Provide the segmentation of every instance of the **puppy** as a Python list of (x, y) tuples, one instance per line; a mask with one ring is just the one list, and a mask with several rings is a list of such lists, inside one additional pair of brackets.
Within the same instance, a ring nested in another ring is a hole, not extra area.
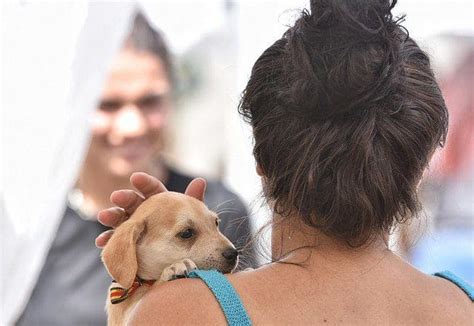
[(125, 325), (133, 308), (150, 288), (160, 283), (185, 276), (194, 269), (216, 269), (224, 273), (229, 273), (235, 268), (238, 262), (238, 253), (234, 246), (218, 229), (219, 219), (217, 215), (206, 207), (201, 201), (183, 194), (172, 192), (165, 192), (150, 197), (139, 206), (131, 217), (117, 228), (102, 252), (102, 260), (108, 272), (114, 280), (109, 290), (110, 297), (107, 301), (106, 308), (108, 315), (108, 325)]

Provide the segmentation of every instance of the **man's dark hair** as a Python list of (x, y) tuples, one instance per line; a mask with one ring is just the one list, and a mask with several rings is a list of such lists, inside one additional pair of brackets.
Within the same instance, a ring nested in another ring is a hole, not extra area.
[(161, 60), (163, 64), (170, 81), (173, 81), (173, 70), (171, 56), (167, 45), (161, 32), (153, 28), (143, 14), (138, 11), (135, 16), (131, 30), (125, 42), (125, 47), (129, 47), (136, 50), (151, 53)]
[(391, 11), (397, 1), (381, 0), (313, 0), (311, 4), (311, 12), (305, 11), (292, 27), (260, 56), (253, 67), (250, 79), (242, 96), (239, 111), (252, 126), (255, 140), (254, 155), (265, 176), (265, 196), (274, 203), (274, 211), (283, 216), (297, 214), (307, 224), (320, 230), (329, 236), (343, 240), (351, 246), (360, 246), (391, 231), (393, 226), (419, 213), (420, 205), (417, 195), (417, 186), (435, 148), (444, 144), (447, 132), (448, 114), (441, 92), (431, 70), (428, 57), (400, 24), (403, 19), (393, 17)]

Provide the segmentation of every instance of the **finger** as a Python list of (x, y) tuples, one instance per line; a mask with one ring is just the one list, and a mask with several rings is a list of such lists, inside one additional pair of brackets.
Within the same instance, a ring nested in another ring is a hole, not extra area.
[(109, 230), (100, 234), (95, 240), (95, 245), (99, 248), (103, 248), (107, 243), (111, 237), (114, 231), (113, 230)]
[(116, 227), (129, 218), (128, 217), (126, 213), (123, 208), (117, 207), (113, 207), (106, 209), (102, 210), (97, 214), (97, 218), (100, 223), (106, 226), (112, 227)]
[(168, 191), (162, 182), (156, 178), (152, 176), (142, 172), (136, 172), (138, 173), (133, 173), (130, 179), (131, 184), (146, 198), (159, 193)]
[(193, 197), (201, 201), (204, 201), (204, 196), (206, 188), (206, 183), (205, 179), (201, 178), (196, 178), (190, 182), (185, 191), (185, 194), (189, 196)]
[(111, 202), (119, 207), (123, 208), (128, 215), (131, 215), (136, 209), (144, 200), (144, 198), (133, 190), (118, 190), (120, 191), (115, 191), (111, 194), (110, 198)]

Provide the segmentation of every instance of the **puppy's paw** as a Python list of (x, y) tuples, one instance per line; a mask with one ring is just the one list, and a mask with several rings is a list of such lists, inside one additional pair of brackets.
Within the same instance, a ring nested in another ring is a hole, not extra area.
[(161, 275), (160, 280), (161, 281), (168, 281), (180, 278), (184, 278), (185, 277), (193, 270), (197, 269), (197, 267), (193, 261), (189, 259), (184, 259), (181, 261), (173, 264), (164, 269)]

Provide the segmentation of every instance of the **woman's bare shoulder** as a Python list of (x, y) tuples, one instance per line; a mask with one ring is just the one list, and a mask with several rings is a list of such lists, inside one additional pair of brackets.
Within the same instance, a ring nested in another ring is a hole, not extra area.
[[(203, 281), (199, 279), (179, 279), (154, 286), (141, 300), (133, 312), (130, 321), (130, 325), (171, 325), (198, 324), (203, 325), (210, 324), (217, 325), (226, 325), (226, 319), (216, 299), (211, 291)], [(247, 271), (226, 275), (229, 281), (236, 289), (238, 294), (242, 297), (241, 293), (251, 292), (252, 287), (257, 283), (260, 276), (254, 271)]]
[(414, 312), (420, 320), (428, 321), (432, 324), (461, 325), (471, 325), (474, 318), (474, 305), (469, 297), (462, 289), (452, 282), (442, 278), (423, 273), (419, 271), (415, 271), (415, 273), (410, 273), (408, 280), (404, 285), (405, 290), (402, 291), (406, 300), (415, 311)]
[(225, 325), (226, 321), (217, 301), (205, 283), (198, 279), (181, 279), (160, 284), (152, 288), (141, 300), (133, 312), (130, 321), (130, 325), (173, 325), (196, 324), (204, 325), (209, 324), (218, 325), (220, 324)]
[(444, 311), (444, 316), (450, 320), (455, 321), (459, 324), (463, 319), (467, 324), (471, 325), (474, 320), (474, 305), (472, 301), (464, 291), (458, 286), (452, 282), (440, 277), (429, 276), (431, 279), (433, 295), (433, 303), (434, 305), (433, 310)]

